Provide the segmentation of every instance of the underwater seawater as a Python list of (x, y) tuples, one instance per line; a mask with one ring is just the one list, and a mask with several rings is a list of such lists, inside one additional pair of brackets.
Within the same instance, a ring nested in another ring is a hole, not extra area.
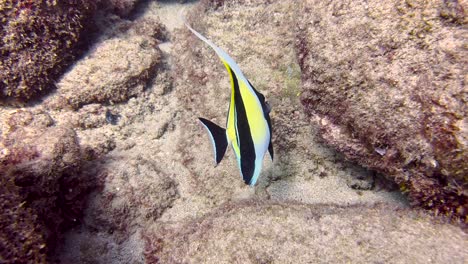
[[(1, 250), (0, 258), (9, 263), (27, 262), (27, 252), (35, 252), (35, 263), (341, 263), (464, 263), (468, 256), (468, 238), (462, 228), (454, 223), (466, 215), (463, 192), (466, 185), (456, 172), (465, 169), (458, 161), (466, 155), (466, 148), (460, 141), (464, 116), (460, 106), (463, 90), (459, 85), (464, 68), (462, 32), (459, 2), (343, 1), (120, 1), (108, 0), (96, 7), (95, 31), (88, 48), (53, 85), (57, 87), (38, 100), (24, 106), (0, 106), (0, 163), (2, 194), (0, 205), (17, 210), (0, 236), (0, 245), (17, 246), (10, 235), (15, 233), (25, 246), (12, 253)], [(203, 36), (225, 52), (206, 44)], [(449, 218), (434, 217), (435, 210)], [(431, 204), (420, 204), (426, 197)], [(439, 115), (441, 110), (454, 114)], [(200, 35), (188, 29), (185, 22)]]

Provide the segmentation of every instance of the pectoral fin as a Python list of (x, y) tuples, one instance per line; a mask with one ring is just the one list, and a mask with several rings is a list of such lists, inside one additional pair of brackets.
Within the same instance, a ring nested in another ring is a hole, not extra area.
[(199, 118), (200, 121), (206, 129), (207, 130), (213, 145), (216, 165), (220, 163), (226, 151), (228, 144), (226, 134), (226, 130), (223, 128), (208, 120), (203, 118)]

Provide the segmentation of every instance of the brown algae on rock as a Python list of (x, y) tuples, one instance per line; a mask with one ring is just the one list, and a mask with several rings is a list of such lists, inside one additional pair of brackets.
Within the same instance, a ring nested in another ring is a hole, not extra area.
[(94, 3), (87, 1), (77, 1), (58, 3), (54, 1), (16, 1), (6, 0), (0, 2), (1, 25), (0, 36), (2, 40), (0, 47), (0, 104), (18, 101), (27, 102), (34, 97), (45, 93), (54, 87), (54, 83), (72, 62), (75, 57), (81, 53), (91, 28), (90, 22), (96, 8)]
[(302, 72), (303, 90), (301, 101), (326, 142), (345, 154), (347, 158), (386, 175), (404, 188), (414, 205), (466, 222), (468, 214), (467, 178), (468, 172), (468, 144), (463, 126), (467, 121), (466, 78), (468, 53), (464, 47), (466, 27), (446, 22), (439, 11), (447, 8), (448, 1), (388, 1), (383, 3), (360, 1), (341, 1), (341, 5), (319, 1), (309, 1), (303, 8), (304, 19), (298, 21), (299, 31), (296, 45)]
[[(156, 68), (161, 56), (160, 52), (156, 46), (156, 40), (143, 36), (134, 36), (130, 39), (122, 38), (114, 38), (106, 40), (101, 43), (89, 54), (82, 60), (57, 83), (58, 91), (57, 98), (49, 104), (57, 108), (69, 107), (76, 109), (86, 104), (95, 103), (104, 103), (109, 104), (122, 102), (143, 92), (149, 79), (155, 74)], [(103, 61), (107, 62), (105, 65)]]
[(199, 219), (174, 228), (164, 229), (156, 229), (146, 237), (148, 245), (145, 254), (148, 263), (194, 263), (209, 262), (232, 263), (372, 263), (404, 263), (408, 261), (415, 263), (441, 263), (449, 259), (454, 263), (463, 263), (466, 259), (468, 242), (467, 235), (454, 226), (433, 222), (427, 215), (380, 205), (375, 207), (361, 206), (344, 207), (329, 205), (310, 205), (294, 203), (275, 203), (255, 200), (226, 204)]

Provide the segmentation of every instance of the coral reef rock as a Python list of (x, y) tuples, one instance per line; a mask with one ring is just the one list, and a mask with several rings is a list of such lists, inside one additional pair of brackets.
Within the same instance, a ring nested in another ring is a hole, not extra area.
[(107, 174), (105, 187), (100, 197), (93, 202), (90, 206), (90, 211), (95, 216), (93, 221), (87, 224), (94, 225), (97, 230), (102, 229), (112, 229), (118, 231), (128, 232), (131, 225), (141, 225), (147, 221), (153, 221), (159, 218), (166, 209), (172, 206), (173, 202), (178, 198), (177, 187), (174, 181), (160, 170), (157, 162), (140, 158), (127, 163), (123, 163), (119, 160), (109, 161), (109, 165), (113, 165), (113, 169), (108, 169), (106, 173)]
[(0, 39), (2, 39), (0, 46), (0, 101), (4, 103), (20, 100), (25, 101), (53, 87), (55, 81), (65, 70), (80, 49), (81, 40), (84, 40), (87, 28), (95, 9), (95, 5), (90, 1), (83, 0), (65, 1), (51, 1), (47, 0), (33, 1), (22, 0), (18, 1), (6, 0), (0, 2)]
[(402, 191), (407, 192), (413, 204), (431, 210), (437, 214), (441, 214), (467, 221), (468, 207), (468, 151), (467, 128), (468, 94), (466, 88), (466, 73), (468, 69), (468, 53), (466, 47), (466, 22), (462, 17), (467, 7), (465, 1), (432, 1), (343, 1), (337, 2), (307, 1), (302, 8), (303, 15), (298, 22), (298, 32), (296, 46), (302, 73), (302, 102), (311, 119), (320, 128), (323, 139), (349, 158), (365, 166), (383, 173), (398, 183)]
[[(142, 93), (149, 82), (156, 75), (156, 67), (161, 58), (161, 51), (157, 48), (158, 40), (153, 36), (154, 32), (161, 32), (159, 23), (155, 21), (140, 21), (132, 27), (132, 23), (128, 23), (117, 20), (117, 25), (111, 31), (114, 36), (100, 41), (80, 60), (67, 72), (57, 84), (57, 94), (48, 99), (50, 107), (58, 109), (64, 107), (77, 109), (86, 104), (97, 103), (111, 104), (125, 101), (132, 97)], [(146, 30), (145, 34), (140, 34), (142, 29)], [(116, 31), (122, 33), (117, 35)]]
[(468, 256), (468, 236), (458, 228), (449, 224), (434, 223), (428, 215), (407, 210), (393, 210), (386, 206), (378, 206), (374, 207), (358, 206), (343, 207), (326, 205), (309, 205), (289, 203), (276, 203), (261, 201), (246, 201), (238, 203), (230, 203), (199, 219), (180, 226), (158, 229), (146, 234), (147, 241), (145, 254), (147, 263), (303, 263), (404, 263), (408, 262), (415, 263), (463, 263)]
[[(109, 160), (105, 166), (106, 170), (105, 187), (102, 191), (92, 196), (83, 221), (83, 228), (78, 232), (72, 232), (64, 244), (66, 249), (61, 251), (59, 259), (66, 263), (74, 262), (79, 258), (82, 262), (109, 263), (143, 263), (139, 260), (143, 257), (144, 241), (140, 235), (141, 231), (152, 225), (167, 209), (172, 207), (174, 202), (179, 196), (176, 182), (165, 174), (159, 166), (163, 162), (157, 162), (140, 157), (133, 159), (129, 162), (122, 162), (122, 152), (116, 159)], [(89, 240), (94, 241), (91, 245)]]
[[(43, 262), (45, 255), (54, 249), (61, 232), (77, 223), (81, 216), (84, 205), (84, 196), (90, 188), (92, 181), (84, 175), (80, 174), (81, 162), (81, 151), (76, 133), (71, 128), (54, 126), (54, 122), (48, 113), (38, 110), (16, 110), (9, 114), (3, 121), (2, 127), (6, 127), (0, 138), (0, 174), (2, 190), (0, 200), (2, 208), (2, 223), (0, 227), (1, 262), (22, 263)], [(18, 246), (23, 242), (25, 246)]]

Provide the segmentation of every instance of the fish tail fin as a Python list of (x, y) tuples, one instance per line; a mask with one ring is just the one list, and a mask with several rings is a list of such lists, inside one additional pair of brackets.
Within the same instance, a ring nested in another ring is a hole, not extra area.
[(215, 156), (215, 160), (217, 166), (221, 161), (226, 151), (228, 144), (226, 133), (225, 129), (208, 120), (203, 118), (199, 118), (199, 119), (202, 124), (206, 129), (207, 130), (211, 140), (213, 147)]

